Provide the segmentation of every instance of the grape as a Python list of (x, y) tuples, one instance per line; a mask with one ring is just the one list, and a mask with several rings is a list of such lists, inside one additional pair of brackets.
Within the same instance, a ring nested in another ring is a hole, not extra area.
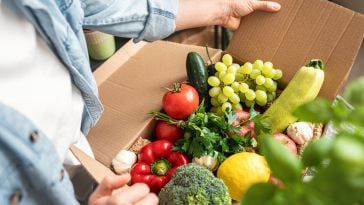
[(275, 70), (273, 68), (271, 63), (269, 62), (271, 64), (267, 64), (267, 66), (265, 63), (262, 69), (262, 72), (264, 75), (265, 76), (268, 78), (272, 78), (275, 74)]
[(217, 72), (220, 74), (218, 74), (218, 78), (222, 81), (222, 80), (226, 74), (226, 71)]
[(239, 92), (240, 83), (238, 82), (233, 82), (231, 85), (231, 86), (233, 89), (235, 93)]
[(264, 102), (265, 101), (266, 103), (267, 99), (267, 94), (266, 92), (261, 90), (257, 90), (256, 92), (255, 90), (256, 97), (256, 101)]
[(253, 64), (253, 68), (256, 69), (261, 70), (263, 67), (263, 61), (261, 60), (256, 60)]
[(220, 72), (215, 72), (214, 76), (218, 77), (219, 79), (219, 76)]
[(267, 101), (269, 102), (273, 102), (273, 101), (276, 97), (276, 92), (269, 92), (267, 95)]
[(229, 101), (233, 104), (238, 104), (240, 101), (240, 97), (235, 93), (234, 93), (229, 97)]
[(254, 91), (250, 89), (245, 93), (245, 95), (247, 100), (252, 101), (255, 99), (256, 95)]
[(249, 88), (248, 84), (244, 83), (241, 83), (239, 87), (239, 91), (242, 93), (246, 93), (249, 89)]
[(233, 59), (231, 55), (229, 54), (224, 54), (222, 58), (222, 62), (227, 66), (228, 66), (232, 65), (233, 61)]
[(249, 76), (250, 76), (251, 79), (255, 79), (257, 76), (261, 74), (261, 71), (257, 69), (253, 69)]
[(214, 76), (212, 76), (208, 77), (208, 81), (207, 79), (209, 85), (213, 87), (219, 86), (220, 85), (220, 81), (218, 77)]
[(263, 85), (265, 82), (265, 77), (261, 75), (258, 75), (255, 79), (256, 84), (259, 85)]
[(209, 91), (209, 95), (212, 97), (217, 97), (221, 92), (221, 88), (219, 87), (212, 87)]
[(220, 93), (217, 97), (218, 102), (221, 104), (225, 103), (228, 99), (229, 98), (222, 93)]
[(253, 69), (253, 65), (249, 62), (246, 63), (238, 69), (238, 72), (244, 74), (249, 74), (251, 73)]
[(217, 107), (216, 114), (220, 116), (223, 116), (224, 114), (224, 113), (221, 108), (222, 107)]
[(230, 66), (229, 66), (227, 70), (227, 73), (231, 73), (235, 74), (237, 71), (239, 67), (239, 65), (238, 64), (234, 64)]
[(270, 78), (265, 78), (265, 80), (264, 87), (268, 88), (272, 88), (274, 85), (274, 81)]
[(246, 100), (245, 93), (241, 93), (240, 91), (239, 96), (241, 101), (245, 101)]
[(213, 97), (210, 99), (211, 105), (216, 106), (220, 106), (221, 104), (216, 97)]
[(218, 63), (215, 63), (215, 67), (216, 71), (221, 72), (222, 71), (226, 71), (227, 69), (227, 67), (224, 63), (220, 62), (216, 62)]
[(267, 100), (260, 101), (256, 100), (256, 103), (261, 106), (265, 106), (267, 104)]
[(273, 68), (273, 66), (272, 62), (268, 61), (266, 61), (263, 65), (263, 70), (265, 66), (266, 67), (274, 69)]
[(232, 110), (232, 106), (231, 103), (227, 102), (223, 103), (221, 106), (221, 110), (224, 112), (228, 110)]
[(235, 74), (235, 80), (238, 81), (243, 81), (245, 78), (244, 74), (242, 74), (238, 72)]
[(237, 110), (242, 110), (243, 108), (241, 104), (239, 103), (235, 104), (232, 105), (232, 110), (236, 111)]
[(283, 74), (282, 70), (278, 69), (275, 70), (275, 76), (274, 74), (273, 80), (278, 80), (282, 78)]
[(232, 87), (230, 86), (225, 86), (222, 91), (223, 91), (223, 94), (228, 97), (232, 96), (234, 93), (234, 91)]
[(225, 85), (229, 85), (233, 83), (235, 80), (235, 75), (231, 73), (227, 73), (226, 76), (225, 74), (222, 80)]
[(273, 81), (273, 85), (270, 87), (266, 89), (270, 92), (275, 92), (277, 88), (277, 83)]
[(257, 85), (256, 88), (256, 90), (260, 90), (264, 91), (268, 90), (262, 85)]
[(245, 104), (248, 108), (249, 107), (253, 106), (254, 102), (255, 101), (251, 101), (247, 100), (246, 99)]

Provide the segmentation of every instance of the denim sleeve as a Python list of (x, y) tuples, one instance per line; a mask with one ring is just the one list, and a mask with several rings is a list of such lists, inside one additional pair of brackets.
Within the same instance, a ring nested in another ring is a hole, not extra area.
[(174, 32), (175, 28), (175, 23), (178, 6), (178, 0), (82, 0), (82, 8), (83, 6), (85, 16), (83, 24), (84, 28), (93, 30), (97, 30), (117, 36), (129, 38), (133, 38), (136, 43), (141, 40), (152, 41), (165, 38)]

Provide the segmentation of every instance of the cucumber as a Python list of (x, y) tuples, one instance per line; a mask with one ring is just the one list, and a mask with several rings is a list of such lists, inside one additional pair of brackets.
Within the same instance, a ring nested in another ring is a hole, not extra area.
[(208, 72), (204, 61), (200, 55), (198, 53), (194, 52), (189, 52), (187, 56), (186, 63), (186, 68), (188, 80), (193, 87), (194, 87), (198, 92), (200, 100), (201, 103), (203, 99), (208, 99), (209, 95), (208, 94), (209, 86), (207, 82), (208, 74)]
[(273, 103), (263, 114), (263, 118), (265, 118), (271, 123), (272, 129), (272, 133), (282, 132), (291, 124), (296, 121), (298, 121), (296, 117), (292, 115), (292, 112), (299, 107), (299, 106), (316, 98), (321, 88), (324, 81), (324, 75), (323, 66), (321, 60), (314, 59), (316, 60), (311, 60), (309, 64), (300, 68), (286, 87), (281, 94)]

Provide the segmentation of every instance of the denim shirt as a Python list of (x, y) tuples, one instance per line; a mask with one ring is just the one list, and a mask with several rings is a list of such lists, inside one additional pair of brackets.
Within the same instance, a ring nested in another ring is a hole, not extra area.
[[(97, 87), (91, 71), (87, 53), (86, 42), (83, 33), (84, 28), (97, 30), (119, 36), (132, 38), (136, 41), (144, 40), (151, 41), (164, 38), (171, 34), (175, 28), (175, 22), (178, 0), (172, 0), (55, 0), (0, 0), (0, 3), (6, 3), (16, 12), (26, 16), (33, 24), (39, 33), (69, 71), (73, 83), (80, 91), (85, 103), (81, 130), (86, 135), (90, 129), (96, 124), (101, 115), (103, 109), (98, 96)], [(39, 204), (65, 204), (69, 205), (77, 204), (71, 182), (58, 157), (53, 145), (43, 133), (28, 119), (0, 101), (0, 204), (24, 204), (28, 205)]]

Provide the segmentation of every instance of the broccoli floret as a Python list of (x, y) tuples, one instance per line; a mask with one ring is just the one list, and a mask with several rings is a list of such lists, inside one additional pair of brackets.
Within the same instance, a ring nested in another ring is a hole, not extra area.
[(231, 205), (232, 201), (227, 189), (225, 185), (221, 180), (217, 178), (207, 169), (201, 166), (194, 163), (191, 163), (186, 165), (179, 167), (172, 176), (171, 180), (167, 183), (165, 187), (159, 192), (160, 205)]

